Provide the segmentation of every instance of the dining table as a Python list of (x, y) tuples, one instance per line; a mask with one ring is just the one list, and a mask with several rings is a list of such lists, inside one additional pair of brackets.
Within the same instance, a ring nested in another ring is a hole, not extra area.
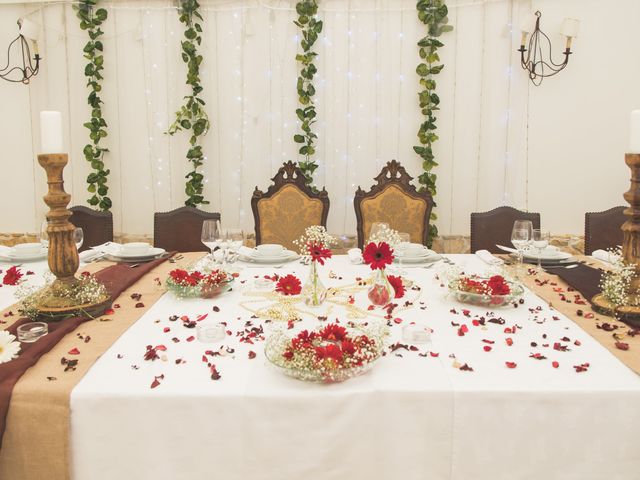
[[(589, 480), (638, 478), (640, 467), (637, 440), (640, 429), (640, 376), (575, 320), (527, 286), (521, 299), (502, 306), (461, 304), (449, 291), (447, 278), (456, 273), (486, 275), (500, 267), (489, 265), (474, 254), (451, 254), (425, 264), (389, 266), (389, 273), (403, 277), (405, 296), (393, 300), (393, 308), (373, 306), (367, 296), (366, 280), (373, 275), (369, 265), (354, 263), (345, 255), (335, 255), (318, 268), (321, 281), (330, 291), (320, 306), (309, 306), (301, 299), (284, 299), (273, 289), (278, 278), (291, 274), (305, 282), (310, 266), (299, 260), (272, 265), (237, 262), (230, 266), (237, 274), (232, 289), (213, 298), (180, 298), (165, 288), (167, 272), (173, 268), (194, 268), (209, 260), (202, 252), (181, 254), (181, 260), (144, 276), (125, 293), (144, 308), (92, 358), (64, 399), (69, 408), (66, 468), (59, 478), (78, 480), (191, 479), (201, 478), (287, 480), (312, 479), (564, 479)], [(340, 383), (309, 383), (283, 374), (264, 354), (271, 335), (319, 328), (329, 324), (375, 326), (385, 333), (384, 352), (368, 372)], [(31, 272), (22, 284), (42, 285), (47, 267), (44, 261), (22, 265)], [(224, 326), (224, 338), (211, 342), (198, 336), (198, 329), (207, 322)], [(11, 402), (47, 402), (47, 388), (33, 388)], [(0, 309), (15, 309), (15, 286), (0, 288)], [(22, 463), (39, 462), (38, 446), (15, 443), (10, 448), (33, 455)], [(21, 425), (12, 422), (10, 408), (7, 427), (14, 439), (21, 439)], [(109, 324), (118, 323), (120, 299), (106, 315)], [(416, 342), (408, 333), (414, 327), (430, 333)], [(80, 351), (88, 347), (80, 330), (73, 334)], [(111, 263), (96, 262), (80, 268), (95, 269)], [(565, 286), (559, 281), (553, 288), (556, 293)], [(58, 364), (56, 378), (66, 375)], [(37, 427), (47, 432), (46, 420)], [(542, 275), (530, 268), (528, 276)], [(0, 464), (11, 460), (0, 454)], [(598, 316), (593, 322), (611, 322)], [(57, 364), (54, 354), (47, 361)]]

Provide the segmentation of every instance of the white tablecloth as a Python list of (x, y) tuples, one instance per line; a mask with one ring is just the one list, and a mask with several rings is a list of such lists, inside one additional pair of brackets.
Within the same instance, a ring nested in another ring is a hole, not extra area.
[[(0, 288), (0, 309), (4, 309), (19, 301), (15, 294), (20, 286), (34, 287), (43, 285), (45, 281), (44, 273), (49, 271), (46, 259), (41, 261), (19, 263), (18, 268), (23, 275), (20, 281), (20, 285), (2, 285)], [(0, 261), (0, 283), (8, 269), (15, 265), (11, 263)], [(27, 275), (27, 272), (33, 272), (33, 274)], [(16, 315), (18, 312), (14, 312)]]
[[(506, 321), (505, 325), (486, 323), (486, 329), (471, 322), (487, 310), (454, 303), (433, 278), (437, 268), (407, 270), (407, 276), (423, 286), (420, 301), (411, 309), (398, 314), (403, 323), (392, 327), (391, 342), (401, 340), (401, 326), (413, 321), (433, 327), (432, 344), (419, 346), (419, 352), (396, 351), (379, 360), (371, 372), (341, 384), (327, 385), (308, 384), (282, 376), (267, 365), (261, 341), (252, 346), (237, 341), (236, 333), (248, 319), (260, 324), (237, 304), (244, 298), (238, 289), (212, 301), (180, 301), (166, 294), (103, 355), (71, 394), (73, 478), (77, 480), (150, 479), (392, 479), (625, 479), (638, 478), (640, 464), (636, 441), (640, 425), (640, 379), (571, 321), (549, 309), (539, 298), (527, 291), (525, 305), (495, 310)], [(220, 346), (185, 340), (196, 332), (168, 319), (173, 314), (195, 316), (206, 313), (213, 319), (227, 321), (232, 334), (223, 343), (235, 349), (234, 355), (213, 359), (223, 378), (215, 382), (202, 358), (205, 351)], [(321, 271), (326, 286), (346, 283), (356, 277), (369, 275), (368, 266), (351, 266), (345, 257), (334, 257)], [(304, 280), (308, 268), (296, 262), (279, 269), (244, 268), (240, 279), (250, 284), (256, 275), (294, 272)], [(486, 266), (474, 256), (450, 255), (469, 272), (484, 270)], [(146, 345), (167, 345), (166, 360), (143, 361)], [(570, 351), (560, 352), (551, 347), (563, 338)], [(460, 337), (453, 323), (468, 325), (469, 332)], [(155, 376), (165, 375), (157, 389), (149, 388)], [(577, 373), (572, 366), (589, 363), (588, 372)], [(470, 365), (474, 371), (461, 371), (452, 362)], [(515, 334), (505, 334), (505, 327), (522, 326)], [(548, 357), (543, 361), (529, 357), (535, 351)], [(343, 280), (326, 278), (333, 269)], [(517, 362), (516, 369), (506, 368), (505, 361)], [(439, 353), (438, 357), (417, 355), (428, 351)], [(306, 318), (305, 324), (312, 327), (319, 321)], [(247, 358), (250, 350), (258, 353), (255, 359)], [(505, 337), (513, 338), (513, 346), (506, 345)], [(469, 308), (471, 317), (465, 317), (461, 310)], [(329, 319), (343, 314), (334, 309)], [(365, 304), (364, 294), (356, 302)]]

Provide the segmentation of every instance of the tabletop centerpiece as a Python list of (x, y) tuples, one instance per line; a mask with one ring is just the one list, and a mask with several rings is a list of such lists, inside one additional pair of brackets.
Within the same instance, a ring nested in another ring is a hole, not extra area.
[(377, 331), (372, 327), (346, 328), (336, 323), (331, 323), (311, 331), (304, 330), (296, 334), (281, 330), (274, 333), (267, 341), (265, 348), (266, 357), (272, 364), (288, 376), (309, 382), (328, 383), (341, 382), (368, 371), (382, 354), (384, 347), (384, 331)]
[(461, 273), (453, 275), (448, 284), (449, 291), (453, 294), (457, 301), (474, 305), (483, 306), (497, 307), (506, 305), (518, 300), (523, 295), (524, 291), (522, 286), (515, 282), (507, 280), (504, 276), (497, 274), (489, 276), (467, 275)]
[(387, 242), (383, 241), (378, 243), (372, 242), (368, 243), (363, 252), (363, 260), (375, 273), (370, 287), (368, 291), (368, 298), (374, 305), (383, 306), (387, 305), (396, 295), (396, 291), (386, 275), (386, 266), (392, 264), (394, 257), (393, 250)]
[(79, 266), (79, 256), (73, 237), (75, 226), (68, 220), (72, 213), (67, 209), (71, 196), (64, 191), (63, 171), (68, 162), (68, 154), (59, 152), (63, 151), (61, 112), (41, 112), (41, 148), (44, 153), (38, 154), (38, 161), (47, 174), (48, 192), (43, 198), (49, 209), (47, 216), (47, 232), (49, 240), (48, 255), (48, 266), (56, 279), (39, 290), (29, 294), (22, 300), (22, 307), (29, 316), (50, 320), (57, 320), (81, 314), (93, 317), (101, 315), (108, 306), (111, 300), (105, 286), (89, 275), (83, 275), (80, 279), (75, 276)]
[(214, 269), (209, 272), (196, 270), (175, 269), (170, 271), (166, 283), (167, 288), (178, 298), (213, 298), (231, 289), (235, 278), (234, 275), (221, 269)]
[(324, 301), (327, 294), (327, 289), (319, 278), (318, 271), (318, 265), (324, 265), (324, 261), (332, 257), (331, 246), (336, 243), (336, 239), (327, 233), (326, 228), (322, 226), (315, 225), (306, 228), (304, 234), (298, 239), (293, 242), (299, 248), (299, 252), (306, 261), (310, 263), (310, 269), (308, 278), (302, 289), (302, 294), (307, 305), (314, 306), (320, 306)]

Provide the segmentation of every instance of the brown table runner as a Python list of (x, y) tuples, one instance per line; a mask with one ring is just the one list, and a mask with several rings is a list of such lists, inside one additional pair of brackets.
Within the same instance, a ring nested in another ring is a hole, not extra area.
[[(80, 323), (75, 330), (65, 336), (22, 375), (14, 387), (6, 420), (6, 424), (0, 456), (0, 479), (30, 480), (34, 479), (61, 480), (70, 478), (69, 423), (69, 401), (71, 392), (93, 364), (115, 341), (125, 331), (157, 301), (166, 289), (158, 283), (164, 280), (171, 269), (181, 267), (203, 255), (202, 253), (184, 254), (184, 258), (175, 264), (169, 262), (140, 270), (149, 264), (141, 265), (133, 269), (125, 266), (125, 275), (136, 274), (140, 279), (121, 293), (114, 304), (113, 314), (106, 315), (99, 319)], [(16, 318), (14, 325), (19, 321), (16, 316), (6, 316), (10, 312), (16, 313), (18, 309), (14, 305), (0, 314), (0, 320), (10, 320)], [(68, 370), (60, 363), (62, 358), (78, 360), (75, 370)], [(82, 270), (95, 272), (111, 263), (102, 262), (90, 265)], [(75, 348), (79, 350), (78, 355), (69, 354)]]
[[(634, 336), (634, 329), (621, 322), (593, 311), (587, 298), (579, 293), (558, 275), (567, 276), (567, 272), (576, 269), (565, 269), (556, 275), (544, 272), (538, 275), (527, 275), (523, 281), (531, 290), (546, 301), (557, 310), (572, 320), (607, 349), (623, 363), (635, 372), (640, 374), (640, 332)], [(585, 260), (590, 267), (606, 267), (605, 265), (589, 257), (580, 257), (581, 260)], [(568, 279), (576, 280), (570, 273)], [(578, 272), (584, 281), (585, 276)], [(625, 345), (629, 348), (624, 351)]]

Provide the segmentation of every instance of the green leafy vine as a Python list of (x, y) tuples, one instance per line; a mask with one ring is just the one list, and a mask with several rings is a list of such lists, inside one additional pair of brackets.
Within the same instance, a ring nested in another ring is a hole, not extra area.
[[(439, 109), (440, 99), (436, 93), (436, 82), (434, 76), (440, 73), (444, 67), (437, 52), (444, 44), (437, 39), (442, 33), (453, 30), (452, 26), (448, 25), (448, 10), (445, 0), (418, 0), (416, 7), (419, 20), (427, 26), (427, 35), (419, 40), (418, 44), (421, 62), (416, 69), (422, 89), (418, 94), (421, 112), (424, 116), (424, 120), (421, 124), (417, 135), (421, 145), (413, 147), (415, 152), (422, 158), (423, 173), (418, 177), (419, 183), (434, 196), (436, 195), (436, 174), (431, 170), (438, 165), (433, 152), (433, 145), (439, 138), (436, 132), (436, 113)], [(429, 229), (429, 247), (438, 233), (436, 225), (430, 222)], [(431, 220), (437, 220), (437, 214), (431, 213)]]
[(104, 34), (100, 27), (107, 18), (107, 10), (102, 8), (94, 9), (99, 0), (79, 0), (73, 7), (80, 22), (80, 28), (88, 32), (89, 40), (83, 48), (84, 56), (88, 61), (85, 67), (84, 73), (87, 78), (87, 87), (91, 90), (86, 100), (91, 108), (91, 120), (82, 125), (89, 130), (89, 137), (91, 142), (84, 146), (83, 153), (93, 170), (87, 177), (88, 190), (92, 195), (87, 201), (92, 206), (97, 207), (101, 210), (107, 211), (112, 207), (112, 202), (108, 195), (107, 177), (110, 173), (110, 169), (105, 169), (104, 154), (109, 150), (100, 145), (101, 140), (107, 136), (107, 124), (102, 115), (102, 106), (103, 102), (99, 94), (102, 89), (101, 81), (104, 79), (101, 73), (104, 67), (103, 45), (99, 38)]
[(301, 123), (301, 133), (294, 134), (294, 141), (301, 145), (298, 152), (306, 158), (298, 163), (305, 177), (307, 184), (311, 184), (314, 171), (319, 167), (312, 157), (315, 153), (314, 141), (318, 136), (310, 130), (316, 119), (316, 112), (313, 97), (316, 92), (313, 82), (314, 75), (318, 72), (313, 62), (317, 54), (312, 49), (323, 27), (323, 22), (316, 19), (318, 8), (318, 0), (303, 0), (296, 3), (297, 20), (293, 22), (301, 29), (302, 37), (300, 43), (303, 53), (296, 55), (296, 60), (300, 65), (300, 70), (297, 82), (298, 99), (301, 106), (296, 109), (296, 114)]
[(185, 28), (184, 34), (185, 40), (181, 41), (182, 51), (182, 58), (187, 67), (187, 73), (186, 84), (191, 87), (191, 94), (184, 97), (185, 102), (176, 113), (175, 120), (170, 126), (167, 133), (172, 135), (181, 130), (190, 130), (189, 148), (186, 157), (192, 166), (192, 170), (185, 176), (186, 180), (185, 191), (187, 198), (185, 205), (195, 207), (210, 202), (205, 200), (203, 195), (204, 183), (204, 177), (198, 170), (204, 163), (204, 157), (200, 137), (206, 134), (210, 127), (210, 121), (204, 108), (205, 102), (199, 96), (203, 90), (200, 78), (200, 68), (203, 58), (197, 51), (202, 41), (202, 27), (198, 20), (204, 21), (199, 11), (200, 5), (197, 0), (179, 0), (179, 19)]

